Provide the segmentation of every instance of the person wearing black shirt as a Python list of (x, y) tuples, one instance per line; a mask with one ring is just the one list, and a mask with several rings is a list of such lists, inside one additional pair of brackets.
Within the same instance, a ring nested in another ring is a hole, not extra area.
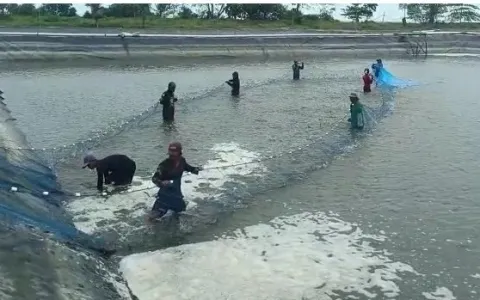
[(131, 183), (136, 170), (136, 165), (134, 161), (125, 155), (117, 154), (111, 155), (101, 159), (96, 159), (96, 157), (91, 154), (87, 154), (84, 158), (84, 164), (83, 168), (96, 169), (97, 173), (97, 189), (101, 191), (103, 188), (103, 184), (124, 185)]
[(300, 66), (298, 62), (299, 61), (294, 61), (293, 66), (292, 64), (293, 75), (293, 79), (295, 80), (299, 80), (300, 78), (300, 70), (303, 70), (304, 68), (304, 63), (302, 62)]
[(239, 96), (240, 87), (240, 83), (239, 76), (238, 72), (233, 72), (232, 77), (233, 78), (225, 82), (232, 88), (231, 93), (232, 96)]
[(171, 122), (174, 121), (174, 117), (175, 111), (174, 103), (178, 101), (178, 100), (174, 94), (176, 88), (176, 84), (174, 82), (170, 82), (168, 85), (168, 89), (162, 95), (160, 99), (160, 104), (163, 105), (162, 116), (163, 114), (163, 120), (167, 122)]

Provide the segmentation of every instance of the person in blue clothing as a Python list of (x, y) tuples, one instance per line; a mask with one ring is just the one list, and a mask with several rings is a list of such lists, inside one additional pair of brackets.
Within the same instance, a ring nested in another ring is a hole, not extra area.
[(167, 213), (168, 209), (178, 213), (184, 211), (186, 208), (186, 204), (181, 189), (181, 181), (183, 173), (186, 171), (197, 175), (203, 169), (200, 167), (194, 167), (188, 164), (183, 156), (182, 149), (182, 145), (178, 142), (174, 142), (168, 145), (168, 153), (169, 157), (160, 163), (152, 178), (152, 182), (159, 188), (156, 199), (149, 217), (150, 220), (158, 219)]
[(372, 64), (372, 69), (374, 72), (375, 78), (378, 78), (380, 74), (380, 72), (383, 67), (383, 63), (381, 59), (377, 59), (376, 62), (377, 63)]

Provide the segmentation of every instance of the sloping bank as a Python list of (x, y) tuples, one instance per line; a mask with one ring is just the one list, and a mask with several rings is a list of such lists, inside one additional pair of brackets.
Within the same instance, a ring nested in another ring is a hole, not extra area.
[(170, 62), (176, 57), (185, 62), (185, 58), (237, 58), (241, 59), (256, 58), (283, 58), (299, 56), (331, 56), (333, 51), (338, 56), (370, 57), (375, 56), (411, 56), (419, 46), (419, 55), (424, 55), (424, 50), (431, 54), (454, 52), (471, 53), (480, 52), (480, 35), (476, 33), (440, 32), (371, 34), (285, 33), (247, 34), (226, 34), (220, 35), (198, 34), (134, 34), (92, 33), (24, 32), (0, 32), (0, 60), (66, 60), (85, 59), (122, 60), (153, 59)]

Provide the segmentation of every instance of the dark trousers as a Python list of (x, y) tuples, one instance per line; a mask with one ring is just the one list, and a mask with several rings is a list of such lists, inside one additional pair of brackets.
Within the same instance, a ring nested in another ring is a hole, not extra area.
[(366, 93), (372, 92), (371, 91), (371, 87), (369, 86), (364, 86), (363, 88), (363, 92)]
[(153, 206), (152, 211), (164, 213), (169, 209), (174, 211), (178, 213), (186, 210), (186, 204), (184, 200), (183, 201), (183, 196), (176, 193), (169, 193), (168, 191), (164, 191), (160, 190), (156, 196), (156, 200)]
[(112, 173), (105, 179), (106, 183), (109, 183), (114, 182), (114, 185), (126, 185), (132, 183), (133, 178), (136, 170), (136, 166), (135, 162), (132, 162), (132, 164), (124, 169), (123, 172), (118, 172)]
[(165, 121), (174, 121), (174, 116), (175, 110), (174, 106), (163, 106), (162, 114), (164, 122)]

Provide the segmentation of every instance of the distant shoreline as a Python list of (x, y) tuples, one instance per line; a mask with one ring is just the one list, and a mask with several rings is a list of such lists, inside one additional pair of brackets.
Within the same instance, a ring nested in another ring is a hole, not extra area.
[[(22, 32), (15, 28), (0, 28), (0, 60), (5, 61), (42, 62), (67, 61), (73, 65), (76, 60), (83, 64), (90, 60), (107, 64), (121, 61), (132, 64), (166, 65), (184, 63), (188, 61), (203, 63), (207, 61), (231, 61), (236, 59), (245, 61), (305, 58), (319, 58), (323, 59), (357, 57), (395, 57), (412, 58), (412, 48), (417, 42), (431, 54), (459, 53), (480, 54), (480, 41), (478, 32), (460, 32), (430, 31), (412, 35), (412, 32), (349, 32), (277, 31), (264, 32), (259, 30), (245, 31), (224, 31), (209, 32), (201, 31), (176, 33), (140, 32), (136, 34), (114, 30), (107, 31), (103, 28), (88, 30), (80, 28), (66, 32), (59, 28), (50, 28), (40, 31), (24, 28)], [(424, 57), (425, 53), (421, 51), (417, 57)], [(428, 42), (428, 47), (421, 43)]]

